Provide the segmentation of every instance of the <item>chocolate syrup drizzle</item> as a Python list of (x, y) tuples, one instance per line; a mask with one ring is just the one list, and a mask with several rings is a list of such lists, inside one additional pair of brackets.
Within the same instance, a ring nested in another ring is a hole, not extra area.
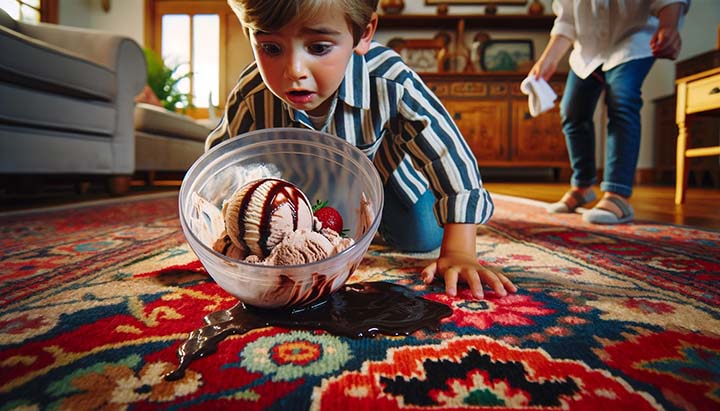
[[(279, 206), (285, 204), (284, 199), (277, 198), (281, 192), (288, 200), (287, 203), (291, 208), (293, 220), (293, 230), (298, 229), (298, 212), (299, 202), (301, 201), (299, 191), (294, 185), (284, 180), (278, 179), (263, 179), (253, 182), (247, 189), (239, 208), (239, 216), (245, 215), (256, 190), (262, 185), (272, 183), (269, 189), (262, 206), (262, 211), (261, 220), (259, 225), (260, 235), (259, 245), (263, 253), (263, 257), (267, 257), (271, 251), (267, 245), (267, 240), (270, 235), (270, 224), (272, 216)], [(244, 243), (243, 239), (245, 235), (245, 223), (243, 218), (238, 218), (238, 237), (243, 245)], [(246, 255), (250, 254), (250, 248), (245, 244), (244, 251)]]
[(452, 309), (443, 304), (425, 299), (405, 287), (385, 282), (366, 282), (347, 285), (323, 301), (308, 306), (287, 310), (270, 310), (256, 308), (239, 303), (229, 309), (209, 314), (204, 319), (207, 325), (191, 332), (188, 338), (178, 349), (179, 365), (175, 370), (165, 376), (166, 380), (173, 381), (181, 378), (192, 361), (215, 352), (219, 342), (231, 334), (242, 334), (252, 329), (270, 326), (307, 329), (323, 329), (334, 334), (355, 338), (367, 338), (382, 334), (394, 336), (408, 335), (422, 328), (437, 329), (441, 319), (452, 314)]

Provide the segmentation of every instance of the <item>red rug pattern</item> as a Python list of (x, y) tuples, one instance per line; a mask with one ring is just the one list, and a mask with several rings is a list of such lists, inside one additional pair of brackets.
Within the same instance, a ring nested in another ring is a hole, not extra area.
[(219, 344), (217, 352), (193, 362), (183, 379), (170, 382), (161, 378), (177, 365), (176, 350), (192, 330), (203, 325), (203, 317), (238, 302), (213, 283), (188, 247), (180, 230), (175, 196), (0, 218), (0, 410), (183, 410), (187, 409), (302, 410), (370, 409), (381, 410), (474, 409), (553, 410), (557, 409), (720, 410), (720, 232), (710, 230), (642, 222), (616, 227), (598, 227), (583, 223), (579, 215), (547, 215), (540, 203), (495, 195), (496, 213), (489, 224), (478, 229), (478, 260), (512, 278), (521, 291), (500, 299), (488, 291), (486, 300), (475, 301), (465, 292), (455, 298), (445, 296), (440, 282), (424, 288), (418, 274), (431, 255), (402, 254), (374, 244), (351, 281), (388, 281), (403, 285), (454, 309), (437, 330), (424, 329), (406, 337), (345, 338), (319, 330), (299, 330), (268, 327), (229, 337)]

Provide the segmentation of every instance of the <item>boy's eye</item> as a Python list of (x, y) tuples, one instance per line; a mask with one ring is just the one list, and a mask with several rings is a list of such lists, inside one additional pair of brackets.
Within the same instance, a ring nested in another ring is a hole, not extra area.
[(331, 44), (321, 43), (314, 43), (309, 46), (308, 49), (312, 54), (319, 55), (323, 55), (329, 52), (331, 48)]
[(280, 47), (276, 44), (270, 43), (264, 43), (260, 45), (261, 50), (266, 54), (271, 56), (275, 56), (279, 54), (281, 50), (280, 51)]

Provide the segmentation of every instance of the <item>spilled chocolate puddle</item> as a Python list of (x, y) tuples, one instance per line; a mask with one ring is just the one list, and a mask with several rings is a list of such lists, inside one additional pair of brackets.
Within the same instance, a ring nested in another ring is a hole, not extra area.
[(218, 343), (229, 335), (242, 334), (252, 329), (270, 326), (310, 329), (323, 329), (331, 333), (355, 338), (372, 337), (381, 334), (394, 336), (410, 334), (422, 328), (437, 328), (441, 319), (452, 314), (452, 310), (446, 305), (425, 299), (405, 287), (385, 282), (367, 282), (346, 285), (325, 300), (312, 306), (294, 310), (269, 310), (253, 308), (240, 303), (229, 309), (209, 314), (204, 319), (207, 325), (192, 332), (189, 337), (178, 349), (179, 367), (165, 376), (165, 380), (176, 380), (182, 378), (191, 361), (216, 352)]

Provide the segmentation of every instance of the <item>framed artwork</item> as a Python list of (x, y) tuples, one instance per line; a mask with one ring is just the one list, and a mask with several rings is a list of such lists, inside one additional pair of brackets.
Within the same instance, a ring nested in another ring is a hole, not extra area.
[(414, 70), (418, 72), (439, 72), (444, 71), (444, 65), (447, 55), (447, 45), (444, 39), (435, 37), (434, 39), (411, 39), (393, 38), (388, 42), (388, 46), (400, 54), (406, 64)]
[(480, 5), (485, 4), (506, 5), (515, 5), (519, 6), (527, 4), (527, 0), (425, 0), (426, 5), (437, 5), (441, 4), (456, 5), (462, 4), (469, 5)]
[(534, 61), (534, 49), (533, 42), (528, 39), (503, 39), (495, 40), (491, 39), (482, 43), (480, 54), (480, 64), (483, 71), (508, 71), (529, 70)]

